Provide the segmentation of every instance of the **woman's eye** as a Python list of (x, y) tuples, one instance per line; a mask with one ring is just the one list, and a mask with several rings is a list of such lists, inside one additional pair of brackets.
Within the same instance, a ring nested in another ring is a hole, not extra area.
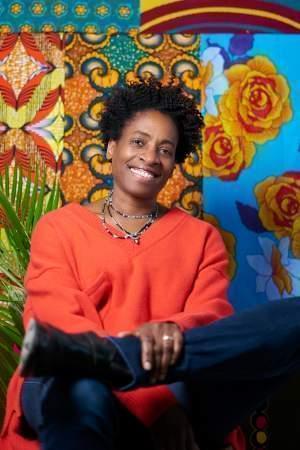
[(144, 145), (144, 144), (143, 140), (136, 138), (138, 139), (133, 139), (132, 142), (133, 144), (140, 147)]
[(168, 148), (161, 148), (161, 152), (166, 155), (172, 155), (172, 151)]

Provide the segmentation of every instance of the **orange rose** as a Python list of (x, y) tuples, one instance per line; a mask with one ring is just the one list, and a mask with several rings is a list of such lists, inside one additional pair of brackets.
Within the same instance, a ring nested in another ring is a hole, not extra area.
[(243, 136), (249, 141), (263, 143), (276, 137), (282, 124), (291, 119), (292, 115), (289, 99), (289, 88), (286, 79), (281, 75), (277, 74), (275, 67), (270, 60), (262, 56), (258, 56), (248, 61), (246, 64), (237, 64), (230, 67), (225, 73), (228, 79), (230, 85), (229, 89), (222, 97), (219, 104), (223, 125), (227, 133), (233, 136)]
[(225, 132), (220, 117), (211, 116), (207, 114), (205, 117), (205, 123), (203, 149), (203, 172), (204, 176), (216, 176), (224, 180), (230, 180), (237, 179), (240, 173), (243, 169), (251, 164), (255, 151), (255, 146), (252, 142), (248, 142), (244, 137), (232, 136)]
[(292, 239), (292, 248), (295, 255), (300, 255), (300, 173), (291, 172), (278, 177), (269, 177), (257, 185), (255, 189), (256, 196), (259, 206), (259, 216), (264, 226), (268, 230), (273, 231), (277, 238), (288, 236)]

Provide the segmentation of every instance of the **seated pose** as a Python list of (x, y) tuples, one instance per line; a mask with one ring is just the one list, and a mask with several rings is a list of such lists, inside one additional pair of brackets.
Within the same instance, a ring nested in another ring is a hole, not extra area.
[[(199, 433), (203, 441), (212, 442), (211, 436), (219, 442), (241, 421), (280, 387), (290, 376), (300, 372), (300, 297), (262, 305), (217, 321), (211, 324), (194, 328), (183, 333), (184, 344), (180, 353), (161, 378), (153, 378), (156, 361), (151, 333), (143, 335), (143, 341), (133, 335), (121, 338), (115, 337), (100, 337), (92, 332), (73, 334), (68, 334), (48, 325), (41, 324), (32, 319), (23, 343), (20, 365), (20, 371), (24, 376), (47, 377), (70, 377), (75, 373), (104, 383), (111, 388), (123, 391), (131, 390), (138, 387), (164, 383), (172, 383), (183, 380), (202, 396), (200, 408), (203, 414)], [(175, 351), (175, 337), (166, 335), (164, 350), (166, 359), (173, 360)]]
[[(202, 117), (194, 103), (175, 82), (165, 86), (151, 78), (114, 90), (107, 100), (99, 125), (108, 158), (112, 162), (113, 189), (110, 193), (103, 184), (104, 197), (89, 205), (69, 204), (44, 216), (36, 226), (32, 237), (30, 262), (25, 280), (26, 298), (24, 313), (25, 330), (31, 318), (67, 333), (94, 333), (97, 337), (133, 334), (141, 338), (145, 369), (149, 368), (149, 351), (152, 356), (151, 382), (153, 386), (125, 391), (115, 390), (93, 374), (85, 364), (81, 347), (74, 341), (74, 359), (82, 362), (75, 367), (60, 346), (48, 359), (55, 370), (57, 358), (63, 358), (70, 371), (64, 376), (54, 370), (51, 374), (39, 377), (26, 376), (26, 371), (16, 370), (8, 388), (6, 413), (0, 439), (0, 450), (112, 450), (127, 447), (133, 449), (196, 450), (220, 449), (230, 445), (234, 450), (244, 450), (244, 438), (239, 428), (235, 428), (243, 414), (236, 414), (236, 403), (240, 398), (241, 383), (233, 377), (230, 388), (220, 380), (208, 385), (213, 379), (171, 383), (166, 378), (181, 353), (184, 332), (195, 327), (203, 327), (203, 332), (209, 331), (207, 325), (232, 314), (233, 310), (227, 299), (228, 278), (226, 250), (218, 231), (210, 224), (195, 218), (175, 207), (168, 210), (157, 202), (158, 194), (171, 176), (176, 162), (180, 163), (201, 144)], [(236, 337), (242, 352), (249, 344), (242, 328)], [(98, 359), (98, 351), (92, 346), (92, 358)], [(257, 403), (252, 396), (246, 409)], [(212, 361), (216, 349), (207, 355)], [(86, 338), (94, 345), (94, 340), (87, 334)], [(207, 336), (210, 348), (215, 348)]]

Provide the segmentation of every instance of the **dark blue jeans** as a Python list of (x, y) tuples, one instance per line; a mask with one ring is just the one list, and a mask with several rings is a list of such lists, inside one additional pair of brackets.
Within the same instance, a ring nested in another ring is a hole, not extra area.
[[(258, 407), (283, 385), (290, 377), (300, 372), (300, 297), (261, 305), (210, 324), (189, 330), (184, 333), (184, 346), (180, 361), (169, 370), (166, 383), (184, 380), (191, 395), (192, 419), (200, 447), (217, 448), (227, 433), (240, 424)], [(149, 382), (149, 374), (141, 368), (140, 342), (136, 337), (112, 338), (133, 373), (133, 382), (123, 389), (130, 389), (136, 386), (147, 386)]]
[(41, 444), (42, 450), (106, 450), (130, 448), (132, 450), (153, 450), (152, 437), (147, 429), (119, 403), (108, 388), (98, 380), (89, 378), (83, 379), (51, 378), (47, 379), (39, 378), (32, 378), (25, 381), (23, 385), (21, 402), (27, 423), (36, 434)]
[[(180, 360), (169, 371), (166, 383), (184, 380), (193, 400), (191, 417), (200, 446), (203, 450), (220, 448), (226, 434), (243, 421), (249, 414), (272, 394), (292, 375), (300, 371), (300, 299), (292, 299), (265, 304), (214, 323), (187, 331), (184, 335), (184, 347)], [(126, 423), (128, 413), (123, 414), (121, 408), (108, 389), (98, 380), (63, 380), (53, 379), (43, 384), (36, 403), (40, 410), (40, 424), (29, 414), (33, 403), (34, 393), (29, 394), (29, 383), (25, 384), (23, 391), (23, 409), (28, 422), (37, 429), (43, 450), (77, 449), (94, 450), (99, 449), (106, 450), (115, 448), (115, 436), (120, 435), (120, 424)], [(124, 386), (124, 390), (149, 384), (149, 374), (142, 369), (140, 363), (140, 341), (132, 336), (125, 338), (112, 338), (132, 371), (133, 381), (130, 385)], [(144, 439), (151, 447), (150, 440)]]

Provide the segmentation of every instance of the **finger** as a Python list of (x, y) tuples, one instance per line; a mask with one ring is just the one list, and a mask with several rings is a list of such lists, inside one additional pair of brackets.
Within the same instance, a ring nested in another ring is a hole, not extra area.
[(153, 370), (152, 369), (154, 365), (154, 343), (153, 339), (151, 335), (142, 335), (140, 336), (141, 342), (142, 362), (142, 367), (147, 371)]
[(178, 329), (174, 335), (173, 351), (171, 360), (171, 364), (174, 365), (178, 359), (182, 351), (183, 343), (183, 338), (182, 334)]
[(154, 361), (153, 373), (151, 379), (152, 382), (155, 383), (159, 381), (160, 373), (161, 361), (163, 348), (162, 347), (162, 341), (163, 329), (162, 324), (158, 324), (160, 325), (154, 327), (153, 329), (154, 349), (153, 361)]
[(154, 370), (152, 378), (152, 380), (155, 384), (160, 378), (161, 363), (162, 353), (162, 344), (161, 339), (157, 338), (155, 339), (154, 354), (154, 364), (155, 362)]
[(168, 335), (164, 335), (162, 339), (163, 342), (162, 347), (163, 349), (161, 361), (160, 376), (160, 381), (164, 380), (166, 378), (167, 372), (173, 358), (174, 346), (174, 339), (172, 336)]

